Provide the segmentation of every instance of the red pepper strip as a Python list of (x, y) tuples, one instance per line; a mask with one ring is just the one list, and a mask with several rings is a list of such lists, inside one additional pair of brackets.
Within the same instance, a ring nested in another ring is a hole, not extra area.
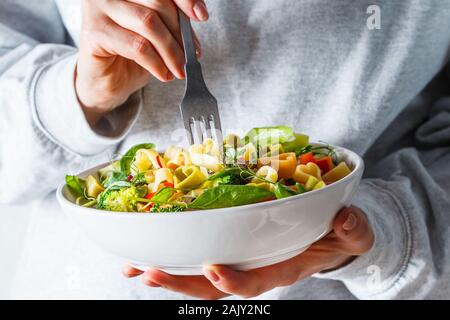
[(161, 184), (165, 187), (175, 188), (174, 187), (174, 183), (168, 182), (166, 181)]
[(160, 168), (164, 168), (163, 167), (161, 160), (161, 157), (158, 155), (156, 158), (158, 164)]
[(329, 171), (334, 168), (334, 164), (332, 159), (330, 156), (326, 156), (324, 157), (315, 159), (315, 163), (318, 165), (322, 172), (323, 173), (325, 173)]
[(301, 164), (306, 165), (307, 163), (311, 162), (315, 163), (315, 159), (312, 152), (308, 152), (310, 153), (303, 154), (299, 156), (300, 165)]

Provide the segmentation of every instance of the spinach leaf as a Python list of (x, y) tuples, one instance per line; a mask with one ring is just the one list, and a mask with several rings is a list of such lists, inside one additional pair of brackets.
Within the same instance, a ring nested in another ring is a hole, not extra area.
[(254, 175), (246, 169), (236, 166), (235, 167), (225, 168), (225, 169), (214, 174), (209, 177), (208, 180), (212, 181), (230, 176), (232, 176), (240, 178), (241, 180), (245, 180)]
[(292, 196), (297, 194), (297, 192), (296, 192), (289, 187), (280, 183), (276, 183), (275, 186), (274, 193), (277, 199), (280, 199)]
[(118, 171), (113, 171), (110, 175), (103, 183), (104, 188), (108, 188), (110, 186), (114, 183), (120, 181), (127, 181), (128, 177), (124, 172)]
[(75, 197), (85, 197), (85, 192), (84, 194), (85, 186), (85, 181), (76, 176), (72, 175), (66, 175), (65, 180), (67, 185), (69, 189)]
[(129, 174), (130, 172), (130, 166), (135, 156), (137, 151), (141, 149), (152, 149), (156, 146), (152, 143), (146, 143), (142, 144), (139, 144), (134, 146), (125, 153), (120, 160), (120, 165), (121, 171), (125, 173), (125, 174)]
[(189, 205), (189, 208), (196, 209), (211, 209), (228, 207), (237, 206), (259, 202), (273, 198), (274, 194), (271, 192), (264, 189), (252, 186), (242, 185), (222, 185), (206, 190)]
[(296, 183), (295, 185), (298, 191), (297, 193), (300, 194), (306, 192), (305, 188), (300, 183)]
[(255, 145), (260, 145), (262, 146), (287, 142), (288, 141), (294, 138), (294, 132), (291, 127), (283, 126), (276, 126), (272, 127), (267, 127), (253, 128), (245, 135), (244, 140), (245, 144), (251, 142)]

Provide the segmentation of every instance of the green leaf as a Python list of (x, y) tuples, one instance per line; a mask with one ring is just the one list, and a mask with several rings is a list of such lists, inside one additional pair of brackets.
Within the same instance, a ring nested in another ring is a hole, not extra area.
[(75, 197), (82, 197), (86, 198), (84, 190), (85, 190), (85, 181), (76, 176), (72, 175), (66, 175), (65, 180), (67, 185), (69, 189)]
[(285, 152), (294, 152), (300, 148), (305, 147), (309, 145), (309, 138), (307, 135), (299, 134), (295, 134), (293, 139), (287, 141), (282, 143)]
[(238, 185), (246, 183), (248, 178), (254, 175), (246, 169), (237, 166), (235, 167), (225, 168), (225, 169), (214, 174), (209, 177), (208, 180), (213, 181), (218, 181), (219, 184), (233, 184)]
[(305, 188), (300, 183), (296, 183), (295, 185), (298, 191), (297, 193), (300, 194), (306, 192)]
[(142, 143), (144, 144), (139, 144), (134, 146), (125, 153), (120, 160), (120, 165), (121, 171), (125, 173), (125, 174), (129, 174), (130, 172), (130, 166), (135, 156), (137, 151), (141, 149), (152, 149), (156, 146), (152, 143)]
[(272, 198), (274, 195), (273, 193), (264, 189), (252, 186), (242, 185), (222, 185), (206, 190), (189, 205), (189, 208), (196, 209), (211, 209), (228, 207), (237, 206), (259, 202)]
[(113, 172), (117, 172), (121, 170), (120, 167), (120, 161), (114, 161), (114, 162), (105, 167), (102, 168), (98, 170), (98, 175), (101, 181), (103, 181), (110, 177), (113, 173)]
[(283, 143), (295, 138), (294, 137), (294, 132), (291, 127), (283, 126), (275, 126), (273, 127), (267, 127), (253, 128), (245, 135), (244, 140), (245, 144), (252, 142), (255, 146), (258, 145), (262, 146)]
[(176, 191), (175, 189), (169, 187), (165, 187), (161, 189), (150, 199), (151, 202), (160, 203), (167, 203), (172, 196)]
[(114, 183), (120, 181), (127, 181), (128, 176), (123, 172), (119, 171), (113, 171), (115, 172), (111, 172), (111, 173), (107, 179), (103, 182), (103, 186), (106, 188), (107, 188)]
[(280, 183), (276, 183), (275, 186), (274, 193), (277, 199), (280, 199), (292, 196), (297, 194), (296, 192), (287, 186)]

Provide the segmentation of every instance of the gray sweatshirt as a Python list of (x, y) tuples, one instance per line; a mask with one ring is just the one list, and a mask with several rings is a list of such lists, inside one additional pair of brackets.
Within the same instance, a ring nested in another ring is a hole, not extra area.
[[(207, 2), (212, 17), (209, 22), (196, 26), (202, 44), (204, 73), (209, 87), (218, 99), (224, 128), (229, 132), (243, 133), (250, 127), (285, 124), (310, 135), (312, 140), (321, 140), (352, 149), (364, 156), (367, 164), (366, 174), (354, 201), (368, 216), (375, 233), (375, 244), (371, 250), (341, 269), (316, 275), (289, 287), (276, 289), (261, 296), (267, 298), (312, 299), (367, 299), (450, 298), (450, 82), (444, 69), (450, 43), (450, 2), (446, 0), (412, 0), (398, 1), (254, 0), (240, 1), (212, 0)], [(65, 173), (73, 173), (104, 161), (134, 144), (145, 141), (155, 142), (160, 149), (182, 142), (181, 123), (178, 108), (184, 85), (180, 80), (166, 85), (152, 80), (146, 88), (132, 96), (127, 103), (109, 115), (95, 128), (89, 127), (77, 102), (73, 81), (81, 19), (79, 0), (1, 0), (0, 5), (0, 191), (1, 214), (8, 228), (0, 226), (0, 242), (14, 241), (14, 251), (0, 268), (9, 268), (8, 281), (8, 298), (182, 298), (163, 290), (144, 287), (136, 280), (124, 280), (120, 274), (121, 261), (92, 246), (62, 215), (55, 201), (54, 188), (63, 181)], [(369, 28), (371, 12), (368, 8), (373, 3), (381, 9), (381, 29)], [(7, 250), (8, 245), (0, 244), (0, 250)], [(18, 215), (27, 211), (26, 220)]]

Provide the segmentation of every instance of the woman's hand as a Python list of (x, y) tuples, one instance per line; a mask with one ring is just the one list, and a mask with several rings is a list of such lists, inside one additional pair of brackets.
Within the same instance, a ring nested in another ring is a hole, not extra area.
[[(204, 21), (208, 19), (208, 13), (203, 0), (83, 0), (82, 4), (83, 14), (83, 22), (78, 61), (75, 78), (75, 85), (77, 94), (89, 122), (94, 123), (103, 115), (126, 101), (131, 94), (146, 85), (149, 81), (152, 75), (161, 81), (166, 82), (178, 78), (184, 78), (184, 56), (178, 20), (177, 7), (181, 9), (192, 19), (198, 21)], [(200, 45), (198, 39), (195, 39), (198, 55), (200, 54)]]
[(227, 267), (218, 265), (205, 267), (203, 276), (174, 276), (155, 269), (151, 269), (144, 273), (129, 266), (124, 267), (124, 274), (128, 277), (134, 277), (142, 274), (142, 279), (145, 284), (152, 287), (161, 287), (184, 294), (205, 299), (218, 299), (232, 294), (247, 298), (254, 297), (277, 287), (292, 285), (297, 281), (321, 271), (336, 269), (348, 263), (356, 257), (368, 251), (373, 246), (374, 238), (372, 230), (364, 213), (356, 207), (350, 207), (340, 211), (334, 220), (333, 229), (328, 235), (312, 245), (309, 249), (297, 256), (286, 261), (269, 266), (248, 271), (234, 271)]

